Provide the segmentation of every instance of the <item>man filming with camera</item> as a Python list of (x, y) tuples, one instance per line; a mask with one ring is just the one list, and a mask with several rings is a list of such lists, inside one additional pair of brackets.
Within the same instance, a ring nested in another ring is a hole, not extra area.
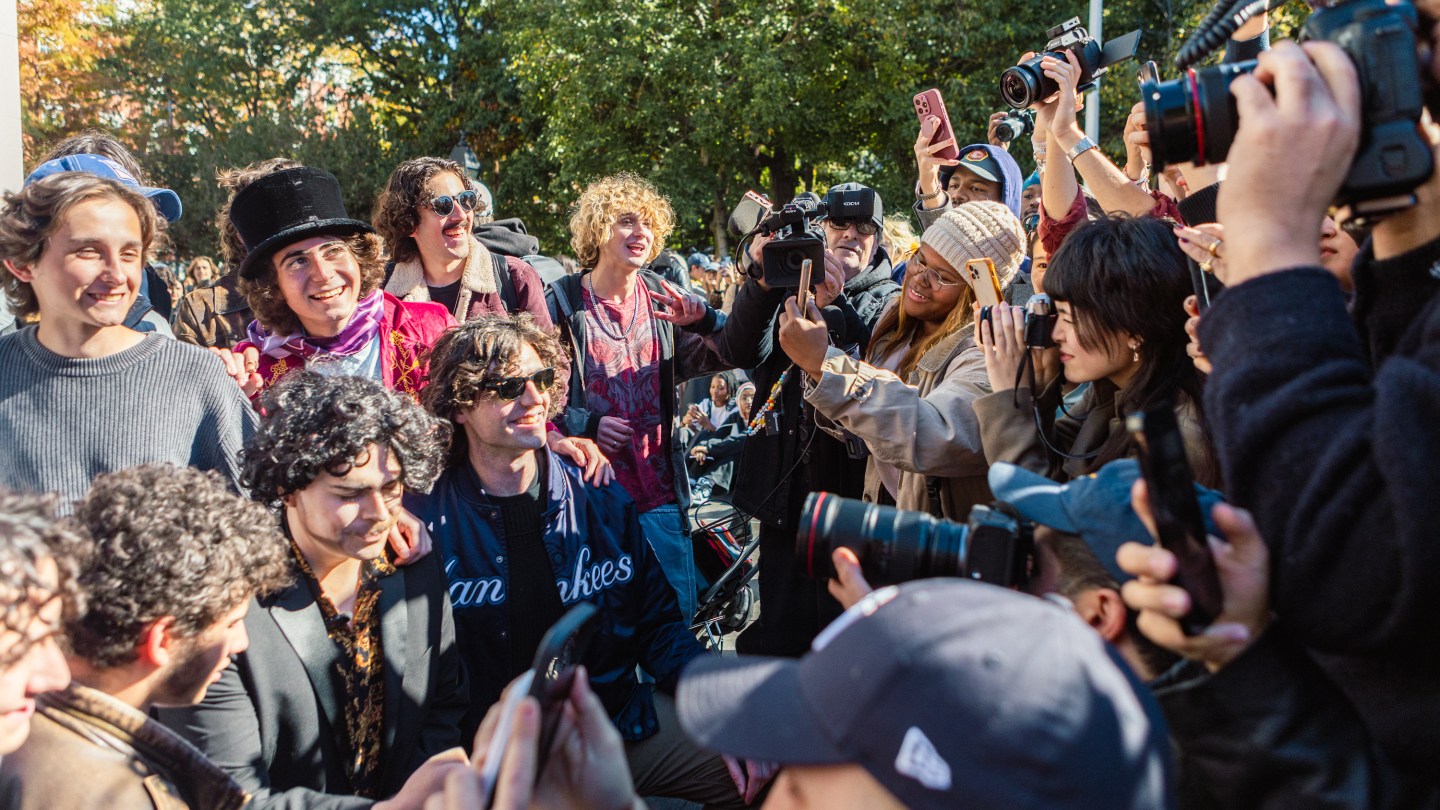
[[(757, 396), (732, 493), (736, 507), (760, 520), (762, 617), (738, 641), (742, 652), (799, 656), (823, 624), (841, 612), (837, 603), (795, 569), (793, 532), (806, 494), (823, 489), (857, 498), (863, 491), (866, 463), (862, 442), (845, 443), (816, 429), (812, 409), (802, 400), (802, 373), (780, 347), (778, 332), (785, 299), (795, 294), (794, 281), (787, 287), (780, 283), (785, 266), (776, 252), (791, 236), (778, 241), (759, 235), (750, 244), (746, 265), (747, 279), (737, 292), (726, 328), (715, 337), (723, 358), (734, 367), (752, 369)], [(891, 276), (890, 259), (878, 241), (884, 213), (881, 197), (871, 188), (848, 183), (832, 187), (805, 223), (810, 234), (816, 224), (823, 233), (823, 265), (812, 265), (814, 298), (824, 315), (832, 345), (851, 352), (862, 351), (885, 306), (900, 292)]]

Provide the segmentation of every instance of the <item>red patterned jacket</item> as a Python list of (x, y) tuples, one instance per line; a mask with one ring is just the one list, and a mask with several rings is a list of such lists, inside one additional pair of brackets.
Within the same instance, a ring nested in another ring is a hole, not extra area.
[[(427, 382), (428, 368), (423, 362), (423, 356), (443, 333), (457, 324), (443, 304), (428, 302), (403, 302), (388, 293), (383, 293), (384, 305), (382, 326), (381, 373), (384, 385), (389, 389), (405, 393), (416, 399)], [(276, 358), (261, 354), (258, 371), (264, 383), (265, 391), (289, 374), (304, 367), (306, 359), (298, 355)], [(236, 346), (237, 353), (253, 346), (248, 340)]]

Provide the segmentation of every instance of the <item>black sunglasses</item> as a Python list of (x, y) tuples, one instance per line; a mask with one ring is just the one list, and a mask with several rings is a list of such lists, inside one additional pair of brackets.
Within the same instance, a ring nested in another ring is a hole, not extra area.
[(454, 210), (454, 205), (458, 202), (462, 209), (468, 212), (473, 211), (478, 207), (479, 197), (477, 191), (469, 190), (460, 193), (454, 196), (445, 195), (436, 197), (426, 203), (436, 214), (442, 217), (448, 216)]
[(868, 220), (826, 219), (826, 224), (830, 229), (838, 231), (843, 231), (849, 228), (853, 223), (860, 235), (873, 235), (878, 232), (879, 228), (872, 221)]
[(538, 391), (546, 393), (555, 383), (555, 368), (548, 367), (528, 376), (508, 377), (482, 381), (479, 386), (480, 390), (494, 391), (499, 399), (503, 401), (509, 401), (517, 399), (524, 393), (527, 383), (534, 383)]

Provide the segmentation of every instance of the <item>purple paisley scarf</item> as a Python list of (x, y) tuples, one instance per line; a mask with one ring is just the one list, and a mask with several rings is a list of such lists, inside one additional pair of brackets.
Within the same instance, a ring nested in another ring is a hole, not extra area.
[(255, 345), (261, 354), (277, 359), (295, 355), (305, 358), (318, 354), (349, 356), (363, 349), (377, 335), (383, 320), (384, 296), (380, 290), (376, 290), (358, 302), (356, 309), (346, 326), (335, 337), (313, 338), (299, 332), (282, 336), (273, 334), (253, 320), (248, 327), (248, 336), (251, 343)]

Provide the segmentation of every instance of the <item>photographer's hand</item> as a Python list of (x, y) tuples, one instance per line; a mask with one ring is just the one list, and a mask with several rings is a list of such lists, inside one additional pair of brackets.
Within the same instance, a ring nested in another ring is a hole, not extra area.
[(763, 247), (775, 237), (756, 234), (751, 240), (748, 246), (747, 251), (750, 262), (755, 268), (762, 269), (753, 276), (749, 276), (750, 281), (754, 283), (762, 290), (770, 291), (770, 286), (763, 281)]
[(847, 610), (874, 590), (865, 578), (857, 556), (850, 548), (840, 547), (832, 552), (832, 563), (837, 576), (828, 580), (827, 587), (829, 593)]
[(1184, 326), (1188, 339), (1186, 350), (1197, 370), (1206, 375), (1211, 374), (1213, 369), (1212, 363), (1204, 352), (1198, 337), (1198, 332), (1200, 317), (1198, 302), (1195, 294), (1187, 297), (1184, 303), (1184, 308), (1188, 316)]
[(782, 349), (795, 365), (812, 378), (818, 380), (824, 375), (822, 368), (829, 344), (828, 327), (813, 298), (809, 303), (808, 317), (801, 317), (796, 300), (793, 296), (785, 299), (784, 310), (780, 315), (779, 339)]
[(1010, 142), (1000, 140), (997, 135), (997, 128), (999, 123), (1005, 119), (1008, 113), (1005, 109), (991, 114), (988, 121), (987, 134), (987, 140), (989, 144), (999, 147), (1008, 151), (1010, 146)]
[(1137, 102), (1132, 108), (1124, 129), (1124, 139), (1127, 155), (1125, 174), (1133, 181), (1139, 183), (1151, 163), (1148, 132), (1145, 125), (1144, 102)]
[(979, 322), (977, 326), (977, 340), (983, 353), (992, 391), (999, 392), (1013, 389), (1027, 350), (1024, 341), (1024, 310), (1004, 302), (991, 309), (990, 319)]
[(826, 249), (823, 268), (823, 279), (814, 284), (813, 295), (817, 306), (823, 308), (833, 303), (843, 291), (845, 280), (845, 271), (843, 266), (831, 251)]
[(1085, 135), (1078, 122), (1077, 112), (1083, 105), (1083, 98), (1076, 90), (1081, 70), (1077, 58), (1067, 49), (1064, 61), (1048, 55), (1042, 58), (1041, 67), (1046, 76), (1054, 80), (1059, 88), (1055, 101), (1049, 129), (1051, 135), (1050, 144), (1066, 154)]
[[(1140, 612), (1138, 626), (1143, 634), (1157, 644), (1206, 665), (1213, 673), (1234, 659), (1261, 635), (1269, 623), (1269, 552), (1249, 513), (1224, 503), (1215, 505), (1211, 515), (1226, 539), (1208, 538), (1223, 594), (1223, 610), (1203, 633), (1188, 637), (1177, 622), (1190, 610), (1190, 596), (1185, 590), (1166, 583), (1176, 574), (1176, 556), (1160, 547), (1131, 542), (1122, 545), (1116, 556), (1120, 568), (1138, 578), (1124, 584), (1121, 592), (1127, 605)], [(1145, 484), (1142, 479), (1132, 487), (1132, 507), (1154, 537), (1155, 529)]]
[[(936, 116), (928, 116), (922, 123), (914, 145), (918, 176), (918, 187), (921, 194), (927, 196), (933, 195), (942, 191), (939, 180), (939, 172), (941, 167), (955, 166), (959, 164), (959, 160), (949, 160), (939, 157), (938, 152), (956, 144), (953, 137), (935, 144), (931, 142), (942, 121)], [(921, 204), (927, 208), (938, 208), (944, 200), (932, 200)]]
[[(1227, 284), (1237, 285), (1254, 277), (1294, 267), (1319, 265), (1320, 225), (1351, 164), (1359, 140), (1360, 106), (1358, 78), (1349, 57), (1335, 44), (1311, 41), (1302, 46), (1286, 41), (1261, 54), (1254, 74), (1237, 76), (1231, 86), (1239, 115), (1239, 126), (1228, 156), (1228, 175), (1219, 192), (1217, 206), (1220, 222), (1226, 225)], [(1276, 177), (1285, 177), (1285, 183), (1274, 183)]]

